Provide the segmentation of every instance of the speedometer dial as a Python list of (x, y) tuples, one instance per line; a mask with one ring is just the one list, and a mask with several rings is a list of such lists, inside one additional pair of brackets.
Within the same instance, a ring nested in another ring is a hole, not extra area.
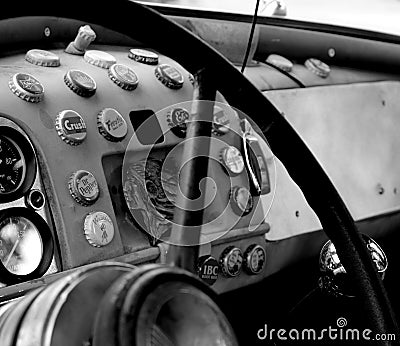
[(26, 166), (25, 159), (19, 146), (12, 140), (4, 136), (0, 136), (0, 194), (9, 194), (14, 192), (20, 187), (24, 180), (26, 172)]

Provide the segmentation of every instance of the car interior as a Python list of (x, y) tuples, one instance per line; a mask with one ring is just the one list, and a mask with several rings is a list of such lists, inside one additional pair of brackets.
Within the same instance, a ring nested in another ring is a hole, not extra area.
[[(398, 100), (400, 93), (400, 37), (366, 30), (287, 19), (278, 16), (262, 17), (161, 4), (116, 0), (106, 7), (99, 1), (35, 2), (23, 1), (8, 4), (0, 13), (0, 346), (200, 345), (361, 344), (397, 345), (399, 309), (397, 271), (400, 212), (400, 124)], [(357, 340), (345, 332), (357, 329)], [(368, 340), (359, 335), (369, 329)], [(335, 327), (335, 338), (327, 332)]]

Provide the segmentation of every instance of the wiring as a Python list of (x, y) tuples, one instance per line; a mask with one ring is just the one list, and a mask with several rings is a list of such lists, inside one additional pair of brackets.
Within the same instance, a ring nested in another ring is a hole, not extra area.
[(243, 62), (241, 70), (241, 73), (244, 73), (245, 67), (246, 67), (250, 52), (251, 44), (251, 43), (253, 39), (255, 28), (257, 22), (259, 5), (260, 4), (260, 0), (257, 0), (256, 3), (255, 11), (253, 17), (252, 24), (250, 32), (249, 39), (247, 45), (246, 51)]
[[(255, 29), (257, 22), (258, 14), (259, 10), (260, 0), (256, 1), (255, 11), (253, 16), (251, 29), (250, 32), (246, 50), (244, 58), (241, 69), (241, 73), (244, 73), (247, 64), (254, 35)], [(289, 78), (296, 83), (299, 87), (304, 88), (306, 87), (298, 78), (293, 75), (274, 65), (268, 62), (265, 62), (265, 64), (275, 69)], [(265, 7), (272, 3), (276, 1), (277, 0), (273, 0), (266, 4), (265, 3), (263, 9), (264, 11)]]

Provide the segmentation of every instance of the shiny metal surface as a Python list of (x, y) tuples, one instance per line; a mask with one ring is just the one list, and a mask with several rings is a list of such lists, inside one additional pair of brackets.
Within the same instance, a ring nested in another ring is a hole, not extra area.
[[(319, 283), (321, 289), (331, 295), (338, 296), (355, 297), (352, 288), (351, 280), (341, 262), (334, 245), (330, 239), (329, 241), (325, 243), (320, 252), (319, 265), (321, 276)], [(375, 264), (379, 274), (384, 278), (388, 263), (387, 257), (381, 247), (371, 238), (365, 235), (362, 236), (370, 253), (372, 259)]]

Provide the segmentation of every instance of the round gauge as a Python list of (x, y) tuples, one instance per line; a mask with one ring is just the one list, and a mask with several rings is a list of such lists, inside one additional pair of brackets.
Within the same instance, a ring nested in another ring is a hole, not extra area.
[(226, 249), (225, 249), (221, 255), (220, 260), (221, 269), (224, 275), (229, 277), (233, 277), (237, 276), (240, 272), (242, 267), (243, 257), (242, 253), (240, 249), (236, 247), (231, 246)]
[(13, 274), (22, 275), (26, 275), (31, 273), (39, 266), (43, 253), (43, 243), (39, 232), (35, 225), (29, 220), (24, 217), (9, 217), (0, 222), (0, 260), (6, 269)]
[(11, 126), (11, 121), (9, 125), (0, 126), (0, 203), (10, 202), (22, 197), (29, 191), (33, 184), (35, 179), (37, 170), (36, 163), (36, 158), (34, 150), (27, 136), (20, 130)]
[(42, 276), (47, 270), (51, 262), (53, 254), (53, 244), (50, 230), (46, 222), (35, 212), (25, 208), (12, 208), (1, 211), (0, 222), (0, 281), (7, 284), (20, 282)]
[(7, 137), (0, 135), (0, 194), (7, 194), (15, 192), (22, 184), (24, 180), (26, 173), (26, 164), (24, 156), (19, 146), (11, 139)]

